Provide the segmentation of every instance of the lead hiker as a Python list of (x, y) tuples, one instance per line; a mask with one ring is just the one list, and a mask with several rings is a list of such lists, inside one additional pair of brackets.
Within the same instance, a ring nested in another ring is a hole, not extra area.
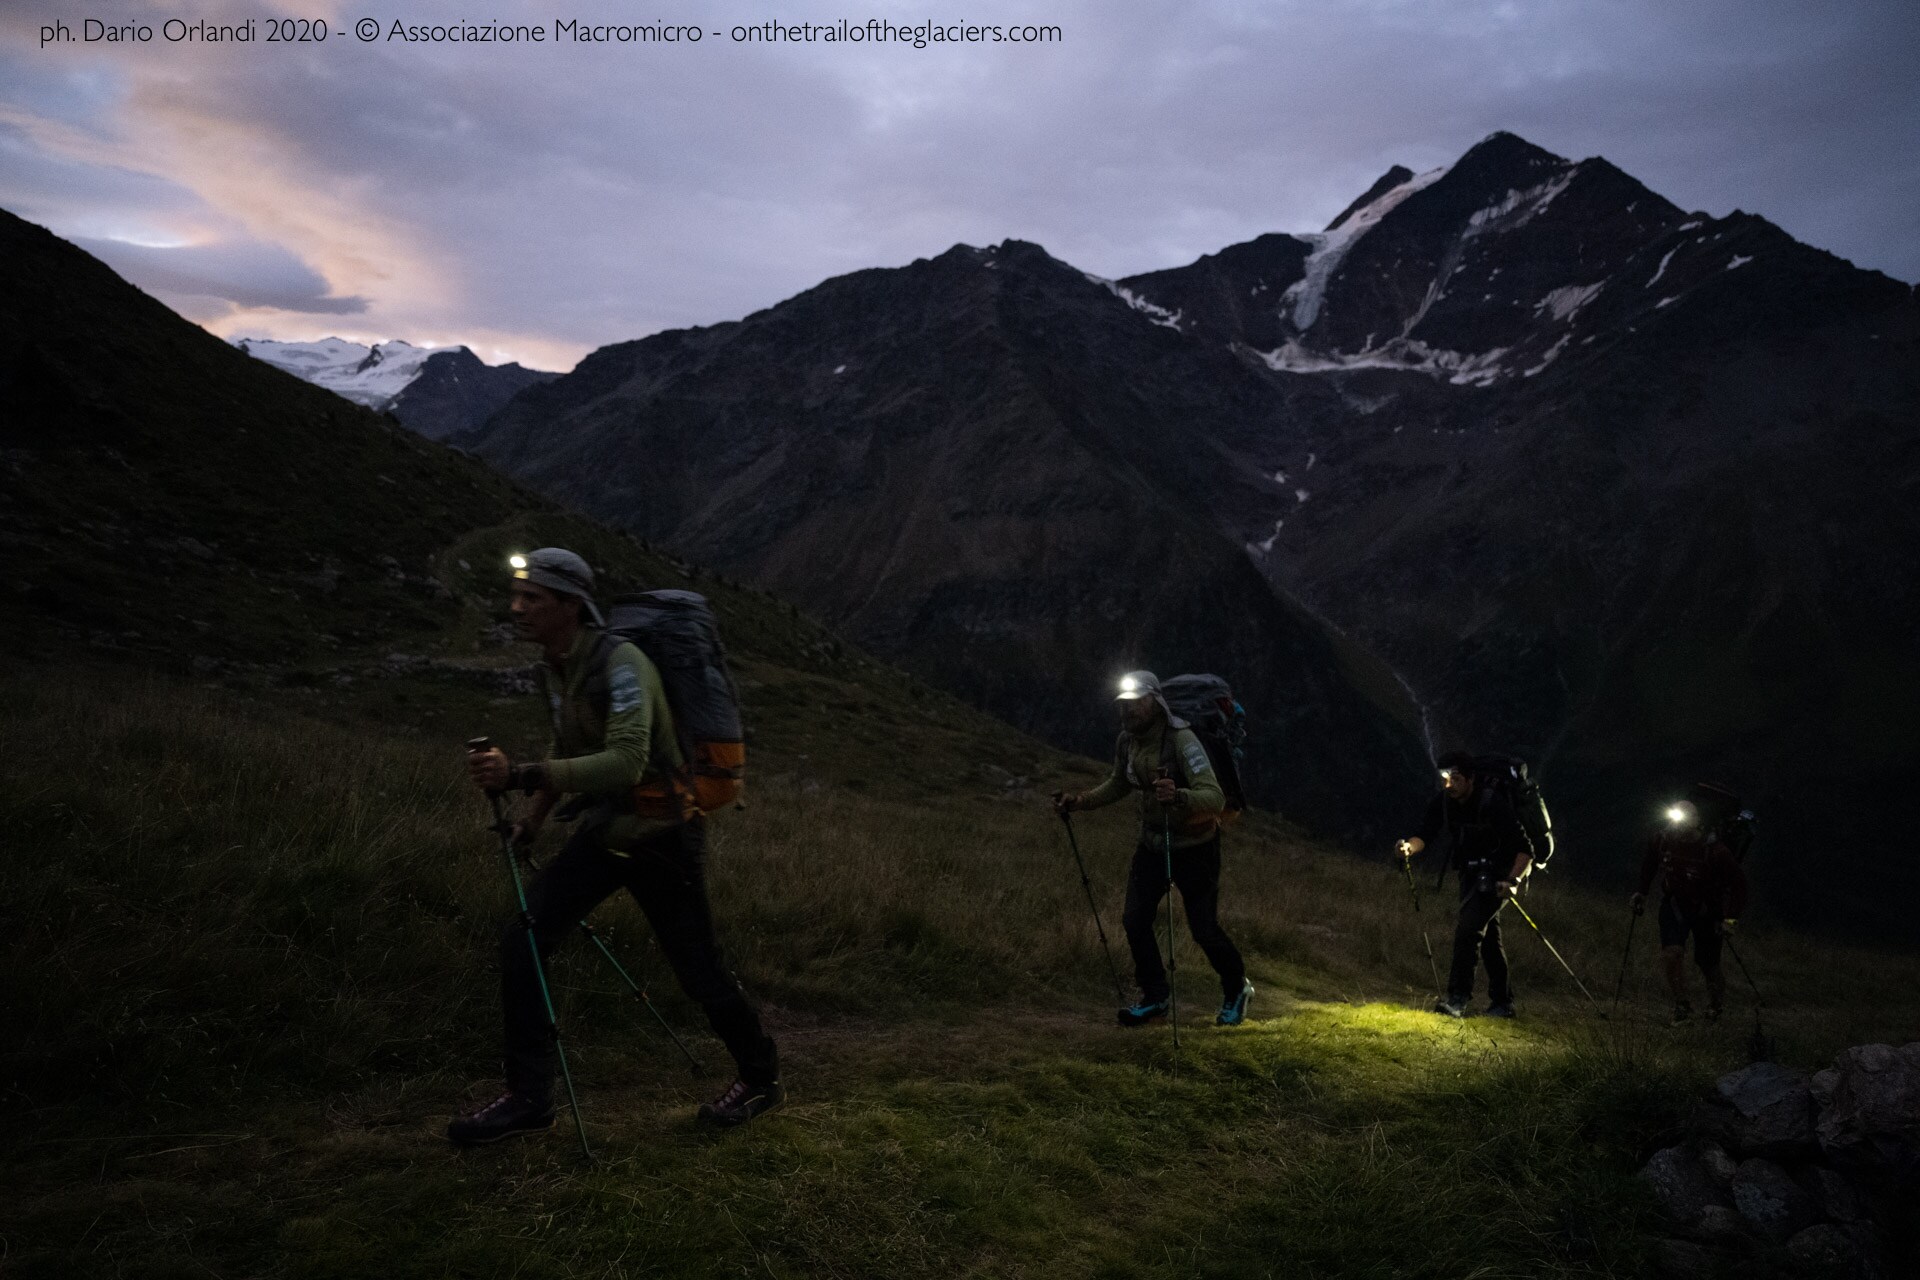
[[(1648, 839), (1640, 866), (1638, 885), (1630, 900), (1635, 916), (1640, 914), (1656, 874), (1661, 878), (1662, 896), (1658, 914), (1662, 969), (1674, 1002), (1673, 1023), (1686, 1023), (1693, 1016), (1685, 974), (1685, 943), (1691, 934), (1695, 959), (1708, 988), (1707, 1021), (1717, 1021), (1723, 1010), (1726, 982), (1720, 959), (1723, 941), (1732, 932), (1747, 900), (1748, 886), (1744, 871), (1730, 845), (1704, 822), (1699, 803), (1685, 799), (1668, 807), (1668, 826)], [(1710, 802), (1711, 795), (1696, 787), (1696, 798)]]
[[(686, 762), (658, 668), (638, 646), (607, 633), (593, 597), (593, 573), (582, 557), (562, 548), (544, 548), (515, 558), (509, 605), (517, 635), (542, 647), (538, 676), (551, 721), (550, 753), (546, 760), (515, 763), (496, 747), (468, 754), (472, 782), (487, 791), (520, 790), (533, 800), (512, 833), (517, 844), (530, 844), (563, 795), (579, 796), (574, 828), (558, 855), (532, 881), (526, 894), (539, 956), (544, 961), (604, 899), (624, 887), (643, 910), (684, 992), (699, 1004), (736, 1063), (739, 1078), (717, 1099), (699, 1107), (698, 1120), (722, 1126), (740, 1125), (783, 1102), (776, 1046), (763, 1030), (757, 1012), (725, 966), (715, 936), (705, 882), (706, 826), (699, 810), (686, 807), (678, 781)], [(449, 1138), (464, 1146), (552, 1128), (556, 1048), (522, 921), (507, 928), (501, 943), (505, 1093), (449, 1123)]]
[(1085, 793), (1056, 792), (1052, 800), (1058, 813), (1093, 810), (1118, 802), (1132, 791), (1139, 796), (1140, 834), (1130, 867), (1123, 919), (1140, 991), (1138, 1002), (1117, 1012), (1121, 1025), (1136, 1026), (1168, 1017), (1172, 992), (1153, 927), (1158, 909), (1171, 884), (1179, 886), (1192, 936), (1219, 976), (1224, 997), (1215, 1024), (1233, 1026), (1244, 1022), (1254, 987), (1247, 978), (1242, 957), (1217, 920), (1221, 863), (1220, 817), (1228, 801), (1204, 746), (1185, 720), (1172, 713), (1156, 675), (1140, 669), (1122, 676), (1117, 697), (1122, 729), (1116, 741), (1112, 771), (1100, 785)]
[(1501, 909), (1514, 897), (1534, 862), (1536, 841), (1524, 825), (1513, 796), (1513, 780), (1525, 781), (1524, 768), (1502, 756), (1483, 762), (1464, 752), (1450, 752), (1437, 760), (1441, 789), (1428, 806), (1419, 834), (1398, 842), (1399, 857), (1409, 860), (1445, 837), (1451, 846), (1447, 865), (1459, 873), (1459, 907), (1446, 992), (1438, 997), (1433, 1010), (1449, 1017), (1464, 1017), (1472, 998), (1477, 954), (1486, 967), (1490, 1001), (1486, 1014), (1495, 1017), (1514, 1017), (1513, 992), (1498, 919)]

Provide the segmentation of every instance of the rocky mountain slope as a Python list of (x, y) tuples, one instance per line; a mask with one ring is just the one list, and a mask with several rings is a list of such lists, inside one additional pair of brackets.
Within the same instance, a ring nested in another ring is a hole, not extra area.
[[(1920, 479), (1920, 314), (1911, 288), (1798, 243), (1759, 217), (1686, 215), (1602, 161), (1570, 162), (1499, 134), (1442, 173), (1400, 178), (1326, 235), (1292, 276), (1253, 262), (1259, 241), (1179, 270), (1121, 282), (1143, 307), (1174, 309), (1200, 341), (1226, 341), (1270, 370), (1282, 395), (1303, 382), (1340, 393), (1343, 412), (1294, 419), (1296, 438), (1256, 459), (1294, 476), (1313, 494), (1276, 529), (1250, 508), (1241, 524), (1263, 568), (1402, 670), (1430, 707), (1445, 739), (1522, 751), (1539, 763), (1588, 860), (1617, 875), (1661, 795), (1697, 776), (1721, 777), (1750, 796), (1767, 825), (1757, 870), (1789, 908), (1891, 923), (1882, 894), (1920, 890), (1909, 861), (1891, 856), (1905, 822), (1895, 797), (1916, 755), (1902, 740), (1920, 705), (1909, 658), (1920, 623), (1912, 565), (1920, 524), (1908, 494)], [(1217, 300), (1256, 294), (1280, 299), (1247, 321)]]
[(1148, 324), (1110, 288), (1025, 243), (958, 249), (903, 269), (846, 276), (736, 324), (665, 334), (595, 352), (572, 375), (521, 395), (465, 445), (559, 499), (811, 605), (862, 644), (1049, 740), (1105, 755), (1113, 744), (1112, 678), (1132, 666), (1226, 674), (1254, 716), (1251, 782), (1258, 796), (1321, 828), (1382, 839), (1425, 781), (1417, 718), (1393, 679), (1267, 581), (1215, 518), (1218, 509), (1277, 509), (1290, 499), (1222, 442), (1287, 432), (1286, 400), (1225, 347), (1200, 350), (1180, 333)]
[(1547, 780), (1577, 867), (1616, 879), (1670, 788), (1710, 775), (1742, 789), (1766, 823), (1757, 869), (1791, 910), (1882, 920), (1887, 877), (1920, 891), (1892, 843), (1903, 824), (1898, 782), (1918, 761), (1902, 730), (1920, 711), (1911, 664), (1920, 522), (1905, 494), (1920, 478), (1920, 330), (1912, 288), (1803, 246), (1757, 216), (1687, 214), (1600, 158), (1574, 162), (1498, 133), (1439, 171), (1392, 171), (1321, 234), (1263, 236), (1175, 270), (1100, 282), (1019, 241), (839, 278), (741, 322), (604, 348), (569, 376), (520, 396), (466, 443), (549, 493), (806, 600), (867, 643), (1056, 741), (1087, 733), (1101, 681), (1129, 662), (1226, 668), (1288, 745), (1266, 774), (1325, 786), (1360, 769), (1394, 774), (1409, 754), (1405, 739), (1322, 736), (1377, 721), (1325, 691), (1357, 674), (1362, 704), (1391, 706), (1399, 672), (1424, 706), (1437, 741), (1527, 753)]

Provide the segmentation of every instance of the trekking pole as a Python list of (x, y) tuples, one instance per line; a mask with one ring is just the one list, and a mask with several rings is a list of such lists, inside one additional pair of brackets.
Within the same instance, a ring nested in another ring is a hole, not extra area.
[[(1170, 813), (1163, 813), (1163, 830), (1166, 861), (1167, 893), (1167, 958), (1169, 1017), (1172, 1024), (1172, 1037), (1174, 1053), (1174, 1069), (1177, 1074), (1179, 1043), (1176, 983), (1174, 892)], [(1167, 778), (1171, 774), (1163, 767), (1159, 772), (1159, 778)]]
[(1598, 1008), (1598, 1003), (1554, 946), (1521, 904), (1515, 899), (1510, 899), (1525, 922), (1531, 927), (1554, 957), (1566, 971), (1586, 998)]
[(1630, 962), (1632, 943), (1635, 930), (1642, 911), (1635, 909), (1630, 918), (1630, 924), (1621, 966), (1616, 986), (1616, 993), (1608, 1013), (1609, 1018), (1615, 1013), (1624, 989), (1624, 982)]
[[(1436, 994), (1440, 992), (1440, 984), (1437, 973), (1437, 965), (1431, 947), (1429, 932), (1422, 922), (1421, 934)], [(1420, 896), (1412, 873), (1409, 857), (1402, 856), (1401, 863), (1417, 915), (1421, 913)]]
[(1103, 925), (1100, 918), (1084, 860), (1078, 847), (1070, 812), (1063, 810), (1060, 815), (1064, 825), (1105, 957), (1115, 988), (1119, 1006), (1124, 1008), (1127, 1003), (1125, 994)]
[(694, 1074), (703, 1074), (704, 1067), (673, 1029), (650, 999), (649, 995), (629, 974), (614, 955), (600, 933), (584, 920), (579, 922), (580, 929), (592, 941), (609, 964), (658, 1023), (662, 1029), (687, 1059)]
[(1732, 938), (1722, 935), (1722, 943), (1733, 957), (1753, 992), (1756, 1000), (1756, 1008), (1764, 1005), (1764, 999), (1739, 953), (1733, 945)]
[[(577, 923), (584, 935), (591, 940), (613, 970), (659, 1024), (661, 1028), (686, 1057), (694, 1074), (704, 1074), (704, 1067), (674, 1030), (651, 1000), (649, 993), (633, 978), (615, 956), (599, 931), (583, 919)], [(531, 871), (537, 869), (530, 850), (525, 846), (519, 846), (516, 851), (520, 860)]]
[(1764, 1031), (1761, 1013), (1764, 999), (1739, 953), (1733, 946), (1731, 938), (1723, 935), (1722, 942), (1737, 964), (1755, 997), (1755, 1028), (1748, 1042), (1749, 1056), (1756, 1061), (1764, 1061), (1772, 1056), (1773, 1042)]
[[(593, 1157), (586, 1135), (549, 988), (534, 932), (534, 924), (522, 882), (512, 840), (513, 827), (505, 818), (501, 791), (489, 789), (487, 793), (495, 819), (491, 829), (500, 835), (503, 855), (516, 893), (521, 925), (526, 935), (537, 981), (567, 1092), (583, 1157), (590, 1161)], [(488, 737), (468, 741), (469, 752), (490, 750), (493, 745)]]

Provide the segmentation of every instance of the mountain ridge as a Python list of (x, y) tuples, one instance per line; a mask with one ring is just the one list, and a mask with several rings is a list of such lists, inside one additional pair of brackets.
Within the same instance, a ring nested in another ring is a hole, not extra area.
[[(1882, 654), (1911, 619), (1899, 549), (1920, 547), (1920, 528), (1883, 492), (1910, 483), (1914, 464), (1902, 439), (1920, 395), (1902, 360), (1914, 341), (1914, 290), (1799, 243), (1758, 216), (1688, 214), (1599, 157), (1575, 162), (1499, 133), (1442, 169), (1380, 182), (1322, 234), (1267, 234), (1178, 268), (1101, 281), (1017, 240), (839, 277), (738, 322), (605, 348), (567, 379), (517, 399), (465, 444), (543, 488), (807, 600), (891, 657), (942, 638), (921, 671), (981, 699), (1016, 696), (964, 659), (970, 634), (1054, 631), (1122, 607), (1085, 590), (956, 594), (943, 561), (968, 556), (1016, 562), (1082, 541), (1062, 580), (1144, 573), (1135, 558), (1094, 549), (1101, 505), (1191, 516), (1227, 539), (1278, 590), (1405, 681), (1432, 716), (1434, 739), (1533, 754), (1571, 822), (1608, 850), (1629, 846), (1667, 789), (1720, 771), (1768, 810), (1782, 847), (1888, 841), (1888, 807), (1861, 795), (1885, 751), (1830, 750), (1821, 783), (1852, 796), (1841, 816), (1793, 798), (1790, 744), (1805, 733), (1829, 743), (1882, 742), (1908, 695), (1830, 705), (1743, 659), (1768, 608), (1806, 645), (1809, 665), (1896, 671)], [(875, 450), (908, 434), (965, 432), (977, 451), (949, 477), (978, 506), (1026, 514), (969, 543), (924, 513), (916, 537), (941, 553), (889, 557), (914, 503), (954, 506), (946, 493), (891, 494)], [(1794, 856), (1777, 868), (1783, 895), (1875, 914), (1864, 889), (1889, 863)], [(1735, 627), (1714, 614), (1712, 576), (1679, 593), (1693, 558), (1748, 586), (1757, 620)], [(1724, 677), (1693, 731), (1667, 719), (1701, 663)], [(614, 457), (659, 461), (644, 484), (605, 478)], [(973, 343), (967, 363), (930, 338), (934, 316)], [(736, 529), (699, 505), (710, 488), (744, 508)], [(1764, 525), (1801, 484), (1820, 510)], [(902, 623), (917, 609), (970, 621), (952, 633)], [(736, 463), (705, 472), (684, 446), (696, 438)], [(1699, 511), (1738, 513), (1746, 532), (1733, 542)], [(1418, 713), (1403, 703), (1391, 714), (1410, 730)], [(1103, 479), (1060, 460), (1085, 454)], [(1071, 732), (1062, 705), (1047, 733)]]

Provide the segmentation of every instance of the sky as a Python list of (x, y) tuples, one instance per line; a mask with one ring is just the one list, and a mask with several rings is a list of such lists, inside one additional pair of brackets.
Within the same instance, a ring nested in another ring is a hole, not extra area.
[[(672, 328), (738, 319), (841, 273), (1016, 238), (1105, 278), (1175, 266), (1265, 232), (1318, 231), (1393, 163), (1424, 172), (1502, 129), (1572, 159), (1600, 154), (1688, 210), (1758, 212), (1804, 241), (1911, 284), (1920, 273), (1920, 2), (1882, 0), (1069, 0), (675, 4), (485, 0), (7, 0), (0, 10), (0, 206), (81, 245), (177, 310), (221, 335), (470, 345), (483, 359), (565, 370), (593, 348)], [(826, 42), (817, 29), (843, 20), (913, 26), (1044, 29), (1031, 41)], [(394, 23), (538, 26), (545, 42), (424, 42), (395, 38)], [(555, 30), (557, 23), (691, 26), (701, 39), (580, 41)], [(197, 23), (233, 26), (253, 20), (253, 43), (166, 38)], [(770, 20), (817, 24), (814, 40), (750, 38)], [(312, 34), (270, 21), (321, 18), (327, 39), (267, 42), (269, 34)]]

